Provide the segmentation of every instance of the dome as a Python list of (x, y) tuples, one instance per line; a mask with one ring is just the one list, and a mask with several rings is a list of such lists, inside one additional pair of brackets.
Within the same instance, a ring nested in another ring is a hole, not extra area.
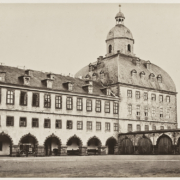
[(125, 20), (125, 17), (123, 13), (122, 12), (118, 12), (120, 13), (117, 13), (115, 19), (118, 18), (124, 18)]
[(107, 40), (109, 39), (122, 37), (124, 38), (133, 39), (132, 33), (131, 32), (127, 27), (122, 24), (118, 24), (110, 30), (107, 36)]

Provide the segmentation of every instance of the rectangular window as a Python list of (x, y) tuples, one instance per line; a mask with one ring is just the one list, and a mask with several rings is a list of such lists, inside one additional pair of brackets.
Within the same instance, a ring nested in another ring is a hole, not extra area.
[(87, 130), (92, 130), (92, 121), (87, 121)]
[(0, 151), (2, 151), (2, 141), (0, 141)]
[(105, 129), (106, 131), (110, 131), (110, 123), (107, 123), (106, 121), (105, 125)]
[(92, 112), (92, 100), (88, 99), (86, 101), (86, 110), (90, 112), (91, 110)]
[(55, 128), (58, 129), (62, 129), (62, 121), (61, 120), (57, 120), (56, 118)]
[(160, 111), (160, 118), (163, 118), (163, 108), (161, 106)]
[(68, 120), (67, 123), (67, 129), (72, 129), (73, 127), (72, 121)]
[(169, 119), (170, 119), (170, 108), (167, 108), (166, 111), (166, 118)]
[(6, 103), (9, 104), (13, 105), (14, 103), (14, 90), (7, 90), (7, 94)]
[(6, 126), (14, 126), (14, 117), (10, 116), (7, 116), (6, 122)]
[(105, 101), (105, 113), (110, 113), (110, 102), (109, 101)]
[(163, 102), (163, 95), (159, 95), (159, 102)]
[(72, 110), (73, 105), (72, 107), (73, 104), (73, 100), (72, 97), (67, 97), (66, 104), (67, 110)]
[(152, 130), (156, 130), (156, 126), (154, 124), (152, 127)]
[(132, 98), (132, 90), (127, 90), (127, 96), (128, 98)]
[(139, 116), (140, 116), (140, 105), (137, 105), (136, 108), (136, 115)]
[(128, 132), (132, 132), (132, 124), (128, 124)]
[(45, 94), (44, 97), (44, 107), (46, 108), (50, 108), (51, 106), (51, 98), (49, 94)]
[(170, 96), (166, 96), (166, 102), (168, 102), (169, 104), (170, 100)]
[(56, 96), (55, 99), (55, 108), (58, 109), (62, 109), (62, 96)]
[(148, 117), (148, 107), (145, 107), (144, 111), (145, 115), (145, 117)]
[(27, 125), (27, 119), (24, 117), (20, 117), (20, 122), (19, 126), (22, 127), (26, 127)]
[(20, 94), (20, 105), (25, 106), (27, 105), (27, 92), (21, 91)]
[(32, 118), (32, 127), (39, 127), (39, 119), (37, 118)]
[(164, 130), (164, 126), (160, 126), (160, 130)]
[(82, 130), (83, 128), (83, 122), (81, 121), (77, 121), (77, 130)]
[(141, 126), (139, 125), (137, 125), (137, 131), (141, 131)]
[(114, 123), (114, 131), (118, 131), (119, 129), (118, 123)]
[(132, 105), (130, 103), (128, 106), (128, 114), (131, 115), (132, 115)]
[(144, 92), (144, 100), (148, 100), (148, 93), (146, 92)]
[(149, 125), (145, 125), (145, 131), (149, 131)]
[(113, 105), (113, 112), (114, 114), (118, 114), (119, 108), (118, 102), (114, 102)]
[(33, 93), (32, 98), (32, 106), (35, 107), (39, 107), (39, 93)]
[(51, 128), (51, 124), (50, 119), (45, 119), (44, 122), (44, 128)]
[(155, 107), (152, 107), (152, 117), (155, 117)]
[(96, 100), (96, 112), (101, 112), (101, 101), (100, 100)]
[(96, 122), (96, 130), (101, 130), (101, 122)]
[(155, 94), (151, 94), (151, 99), (152, 101), (156, 101), (156, 95)]
[(136, 99), (140, 99), (140, 91), (136, 91)]
[(77, 110), (82, 111), (83, 107), (82, 98), (77, 98)]

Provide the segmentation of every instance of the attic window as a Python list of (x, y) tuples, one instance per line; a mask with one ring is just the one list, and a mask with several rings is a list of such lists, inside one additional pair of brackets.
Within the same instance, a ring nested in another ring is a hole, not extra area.
[(127, 48), (130, 53), (131, 51), (131, 46), (132, 45), (128, 44)]
[(28, 77), (24, 76), (26, 77), (23, 77), (24, 81), (24, 85), (29, 85), (30, 81), (30, 77), (26, 76)]
[(157, 77), (157, 79), (158, 83), (162, 83), (162, 76), (159, 74)]
[(137, 72), (134, 68), (131, 72), (132, 77), (133, 75), (137, 74)]
[(103, 79), (104, 77), (104, 71), (101, 71), (100, 74), (100, 79)]
[(152, 81), (153, 83), (155, 76), (152, 72), (149, 76), (149, 77)]
[(112, 45), (109, 45), (109, 53), (112, 53)]
[(0, 72), (0, 81), (4, 82), (5, 80), (5, 78), (6, 72)]
[(108, 87), (106, 90), (106, 95), (109, 96), (111, 95), (111, 91)]
[(96, 75), (97, 77), (96, 73), (93, 73), (92, 78), (93, 81), (97, 80), (96, 79)]
[(73, 84), (72, 83), (68, 83), (68, 90), (71, 91), (73, 90)]
[(93, 92), (93, 86), (88, 86), (88, 93), (92, 94)]
[(143, 70), (140, 74), (141, 77), (144, 77), (145, 76), (145, 72)]

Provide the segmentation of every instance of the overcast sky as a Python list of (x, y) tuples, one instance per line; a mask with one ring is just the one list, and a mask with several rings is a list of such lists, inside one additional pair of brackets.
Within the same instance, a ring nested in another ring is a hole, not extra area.
[[(119, 10), (117, 3), (111, 4), (104, 4), (0, 4), (0, 62), (6, 65), (13, 66), (25, 66), (26, 69), (32, 69), (49, 72), (68, 74), (69, 73), (74, 74), (80, 69), (90, 63), (96, 61), (98, 56), (105, 56), (106, 52), (106, 46), (105, 41), (109, 30), (115, 26), (115, 16)], [(131, 31), (135, 40), (134, 51), (137, 57), (145, 60), (149, 60), (153, 63), (161, 67), (170, 74), (176, 85), (178, 93), (180, 90), (180, 70), (179, 72), (180, 64), (180, 4), (122, 4), (121, 9), (125, 16), (125, 24)], [(178, 105), (180, 102), (180, 96), (178, 96)]]

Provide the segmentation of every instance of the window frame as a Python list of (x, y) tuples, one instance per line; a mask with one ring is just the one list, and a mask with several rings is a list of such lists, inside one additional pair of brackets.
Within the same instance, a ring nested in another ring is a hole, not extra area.
[[(56, 95), (55, 98), (55, 109), (62, 109), (62, 96), (60, 95)], [(57, 105), (58, 105), (58, 106), (57, 107)]]
[[(66, 123), (66, 129), (69, 129), (69, 130), (73, 129), (73, 121), (71, 120), (67, 120)], [(70, 127), (71, 125), (71, 128), (69, 128), (68, 122), (69, 123), (71, 123)]]
[[(96, 100), (96, 109), (95, 107), (96, 111), (97, 112), (101, 112), (101, 100)], [(98, 104), (98, 102), (99, 102), (99, 103)]]
[(128, 104), (128, 115), (132, 115), (132, 104)]
[[(92, 99), (86, 99), (86, 111), (88, 112), (92, 112)], [(89, 105), (88, 101), (89, 103), (90, 101), (90, 107)], [(91, 110), (88, 109), (89, 107), (90, 109)]]
[(118, 123), (114, 123), (114, 131), (119, 131), (119, 124)]
[[(56, 119), (55, 124), (55, 129), (62, 129), (62, 120), (60, 119)], [(57, 127), (56, 125), (58, 121), (60, 125), (60, 127)]]
[(163, 108), (161, 107), (160, 106), (159, 111), (160, 118), (164, 118), (163, 117), (164, 112), (163, 114)]
[(144, 108), (144, 113), (145, 117), (148, 117), (148, 107), (146, 105)]
[[(102, 126), (101, 128), (101, 122), (97, 121), (99, 122), (96, 122), (96, 131), (101, 131)], [(98, 129), (98, 127), (99, 127), (99, 128)]]
[[(19, 127), (27, 127), (27, 118), (25, 117), (20, 117), (19, 120)], [(25, 125), (21, 125), (21, 122), (23, 118), (25, 121)]]
[[(67, 96), (66, 99), (66, 109), (69, 110), (73, 110), (73, 97), (71, 96)], [(72, 99), (71, 100), (71, 101), (68, 100)], [(68, 103), (69, 101), (69, 105)], [(68, 106), (69, 106), (69, 107), (68, 108)]]
[[(47, 93), (45, 93), (44, 96), (44, 108), (51, 108), (51, 95)], [(46, 105), (46, 103), (47, 103), (47, 104)]]
[(137, 131), (141, 131), (141, 126), (142, 125), (138, 124), (136, 126)]
[(144, 100), (148, 100), (148, 92), (144, 92)]
[[(11, 89), (7, 89), (6, 96), (6, 104), (9, 105), (14, 105), (15, 99), (15, 90)], [(9, 95), (8, 92), (12, 92), (12, 94), (10, 93)], [(10, 94), (10, 98), (8, 98), (9, 96)], [(10, 102), (7, 101), (10, 100)], [(12, 99), (12, 103), (11, 101)]]
[[(170, 103), (170, 96), (166, 96), (166, 102), (169, 103)], [(169, 100), (168, 101), (168, 99), (169, 99)]]
[[(141, 108), (140, 110), (140, 105), (136, 105), (136, 116), (140, 116)], [(138, 112), (138, 110), (139, 110), (139, 111)]]
[(155, 107), (152, 107), (151, 111), (153, 111), (151, 113), (152, 117), (155, 117), (156, 113), (156, 111)]
[[(37, 118), (32, 118), (32, 128), (38, 128), (39, 126), (39, 119)], [(33, 126), (33, 121), (36, 120), (37, 120), (37, 126)]]
[[(133, 130), (133, 125), (132, 124), (128, 124), (128, 132), (132, 132)], [(130, 129), (132, 130), (129, 130)]]
[[(6, 125), (7, 127), (14, 126), (14, 116), (6, 116)], [(8, 118), (13, 118), (11, 119), (12, 121), (11, 125), (8, 125), (7, 121), (8, 122)]]
[[(92, 130), (92, 125), (92, 121), (87, 121), (87, 130)], [(90, 126), (91, 128), (89, 128)]]
[(117, 102), (113, 102), (113, 114), (119, 114), (119, 103)]
[[(77, 121), (77, 130), (83, 130), (83, 121)], [(78, 124), (79, 123), (81, 124)]]
[(136, 96), (136, 99), (140, 99), (140, 91), (136, 91), (136, 95), (135, 93)]
[(105, 131), (109, 131), (110, 133), (111, 129), (110, 131), (111, 127), (110, 128), (111, 124), (109, 122), (105, 122)]
[(128, 98), (132, 98), (132, 90), (127, 90), (127, 96)]
[(156, 101), (156, 94), (152, 93), (151, 96), (151, 101)]
[[(77, 111), (82, 111), (83, 109), (83, 98), (77, 97), (77, 103), (76, 101)], [(80, 101), (79, 102), (79, 100), (80, 100)], [(80, 104), (79, 105), (79, 103), (80, 103)]]
[[(19, 104), (22, 106), (27, 106), (28, 102), (28, 96), (27, 91), (20, 91), (20, 95)], [(22, 103), (22, 99), (21, 98), (24, 97), (25, 98), (25, 100), (23, 99), (26, 103)], [(22, 94), (22, 93), (26, 93), (25, 94), (23, 97)]]
[(110, 101), (105, 100), (107, 101), (103, 102), (105, 103), (104, 106), (104, 112), (106, 113), (110, 113)]
[(156, 130), (156, 126), (154, 124), (152, 127), (152, 130)]
[(159, 102), (163, 102), (163, 95), (159, 95)]
[[(40, 93), (38, 93), (34, 92), (33, 94), (32, 92), (32, 107), (39, 107), (40, 105)], [(38, 95), (36, 97), (36, 101), (34, 106), (34, 95)]]
[(145, 131), (149, 131), (149, 125), (145, 125)]
[[(45, 118), (44, 121), (44, 128), (50, 129), (51, 127), (51, 120), (49, 118)], [(48, 122), (49, 120), (49, 127), (46, 127), (45, 125), (47, 120)]]

